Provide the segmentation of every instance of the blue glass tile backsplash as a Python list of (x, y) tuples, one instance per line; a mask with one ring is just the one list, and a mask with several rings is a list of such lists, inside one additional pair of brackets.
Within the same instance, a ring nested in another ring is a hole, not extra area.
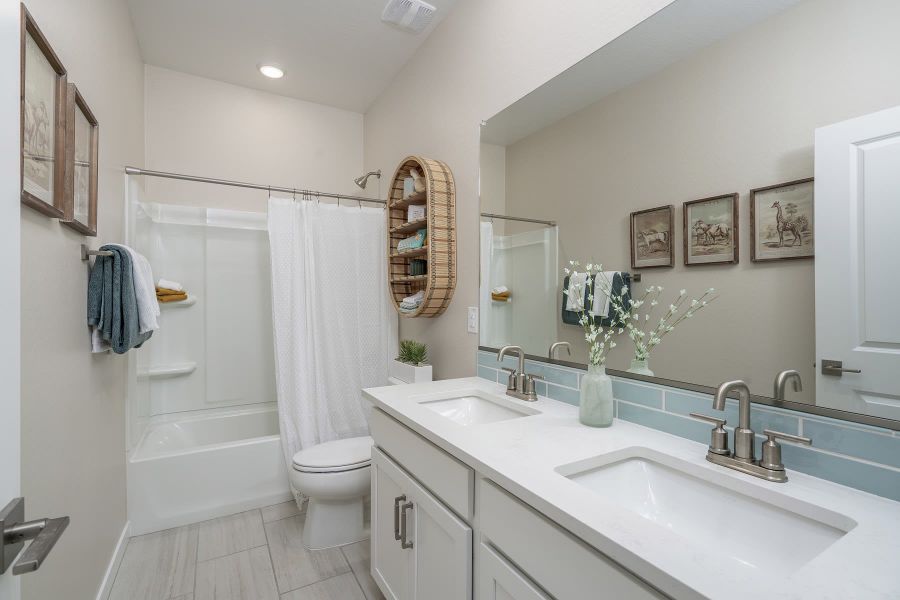
[[(752, 428), (759, 433), (766, 428), (813, 438), (813, 447), (801, 447), (787, 443), (783, 445), (783, 456), (788, 468), (895, 500), (900, 500), (900, 432), (821, 417), (780, 408), (754, 405), (752, 415)], [(689, 418), (689, 412), (711, 412), (712, 396), (658, 385), (613, 378), (614, 394), (617, 400), (616, 414), (618, 418), (702, 443), (709, 442), (709, 425)], [(538, 394), (578, 406), (581, 370), (530, 361), (526, 361), (526, 372), (544, 375), (545, 381), (539, 383)], [(493, 381), (506, 382), (506, 373), (501, 372), (494, 353), (479, 350), (477, 360), (477, 376)], [(729, 423), (737, 423), (737, 401), (727, 400), (725, 415)], [(516, 358), (508, 357), (503, 366), (516, 367)], [(757, 454), (762, 439), (761, 435), (757, 441)]]

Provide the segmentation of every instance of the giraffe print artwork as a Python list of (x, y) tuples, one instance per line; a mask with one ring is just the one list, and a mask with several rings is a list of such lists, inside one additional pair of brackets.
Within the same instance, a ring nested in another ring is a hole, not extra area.
[(751, 225), (752, 259), (757, 262), (782, 259), (809, 258), (814, 256), (814, 219), (813, 178), (751, 190)]

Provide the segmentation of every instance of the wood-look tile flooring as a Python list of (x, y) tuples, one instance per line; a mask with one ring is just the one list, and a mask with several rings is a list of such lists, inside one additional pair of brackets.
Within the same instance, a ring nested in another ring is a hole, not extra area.
[(165, 531), (130, 538), (108, 600), (384, 600), (369, 573), (369, 540), (334, 549), (311, 551), (303, 547), (301, 537), (305, 515), (299, 512), (293, 501)]

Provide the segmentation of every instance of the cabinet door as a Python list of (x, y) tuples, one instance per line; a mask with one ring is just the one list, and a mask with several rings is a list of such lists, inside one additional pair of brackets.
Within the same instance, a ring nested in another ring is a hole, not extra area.
[(487, 545), (482, 543), (479, 549), (478, 558), (476, 569), (478, 583), (477, 587), (476, 600), (551, 600), (512, 565)]
[(412, 523), (412, 535), (414, 556), (414, 599), (419, 600), (470, 600), (472, 596), (472, 530), (434, 497), (415, 482), (411, 482), (411, 486), (408, 490), (414, 504), (406, 516), (408, 523)]
[(395, 505), (407, 501), (404, 488), (409, 478), (392, 463), (376, 447), (373, 451), (371, 479), (371, 574), (387, 600), (406, 600), (411, 598), (412, 564), (411, 550), (403, 549), (395, 534), (399, 527)]

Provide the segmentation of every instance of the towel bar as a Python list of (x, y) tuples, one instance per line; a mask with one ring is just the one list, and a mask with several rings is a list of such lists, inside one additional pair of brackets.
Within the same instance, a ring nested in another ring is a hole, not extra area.
[(114, 254), (110, 251), (98, 250), (90, 250), (85, 244), (81, 244), (80, 250), (81, 252), (81, 261), (88, 261), (90, 256), (111, 256)]

